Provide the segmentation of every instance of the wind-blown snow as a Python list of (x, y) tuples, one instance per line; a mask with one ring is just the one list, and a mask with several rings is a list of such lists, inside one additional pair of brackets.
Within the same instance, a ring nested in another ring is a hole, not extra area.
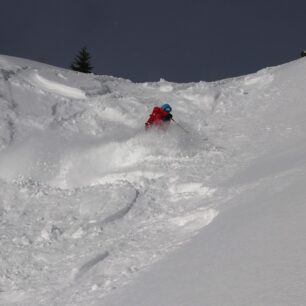
[[(301, 60), (282, 66), (263, 70), (252, 75), (211, 83), (174, 84), (163, 80), (157, 83), (135, 84), (129, 81), (105, 76), (85, 75), (25, 60), (0, 56), (0, 226), (1, 232), (0, 305), (174, 305), (301, 305), (306, 296), (297, 292), (306, 284), (302, 272), (306, 265), (302, 255), (306, 249), (302, 241), (304, 208), (302, 204), (305, 161), (305, 128), (304, 81), (306, 62)], [(144, 124), (153, 106), (166, 102), (172, 105), (174, 117), (188, 133), (173, 123), (167, 133), (156, 131), (144, 131)], [(297, 255), (292, 251), (291, 234), (295, 237)], [(250, 287), (244, 279), (251, 276)]]

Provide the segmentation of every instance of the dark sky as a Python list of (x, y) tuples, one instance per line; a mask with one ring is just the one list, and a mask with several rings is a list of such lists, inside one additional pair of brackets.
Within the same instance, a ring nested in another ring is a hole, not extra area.
[(15, 56), (28, 58), (63, 67), (69, 67), (75, 55), (82, 46), (87, 46), (92, 56), (92, 62), (95, 74), (106, 74), (130, 79), (134, 81), (155, 81), (163, 78), (170, 81), (183, 82), (205, 80), (215, 80), (254, 72), (261, 68), (280, 64), (298, 58), (302, 49), (306, 49), (306, 0), (296, 0), (141, 0), (0, 0), (0, 53)]

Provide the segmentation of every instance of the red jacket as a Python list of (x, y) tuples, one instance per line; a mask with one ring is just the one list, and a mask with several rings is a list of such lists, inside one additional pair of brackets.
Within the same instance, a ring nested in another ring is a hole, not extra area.
[(161, 108), (159, 107), (154, 107), (154, 108), (148, 120), (145, 124), (146, 129), (147, 129), (152, 126), (156, 126), (158, 127), (165, 126), (166, 124), (167, 128), (169, 124), (171, 119), (172, 119), (172, 115)]

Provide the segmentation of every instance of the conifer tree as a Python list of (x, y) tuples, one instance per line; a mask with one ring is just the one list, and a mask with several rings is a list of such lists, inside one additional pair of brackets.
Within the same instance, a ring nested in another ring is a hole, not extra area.
[(91, 73), (93, 68), (90, 63), (91, 56), (86, 47), (83, 47), (75, 58), (73, 64), (72, 62), (71, 68), (72, 70), (81, 72), (86, 73)]

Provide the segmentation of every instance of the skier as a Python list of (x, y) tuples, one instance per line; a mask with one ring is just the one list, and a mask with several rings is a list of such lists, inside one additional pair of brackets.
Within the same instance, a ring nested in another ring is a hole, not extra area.
[(167, 130), (169, 126), (172, 119), (172, 115), (171, 113), (172, 109), (170, 105), (168, 104), (164, 104), (160, 107), (154, 107), (154, 108), (149, 118), (145, 124), (145, 126), (146, 130), (153, 126), (154, 127), (160, 128), (164, 130)]

